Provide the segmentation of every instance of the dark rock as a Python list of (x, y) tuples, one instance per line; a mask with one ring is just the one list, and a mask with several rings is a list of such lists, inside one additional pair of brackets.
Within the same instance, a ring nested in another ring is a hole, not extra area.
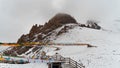
[(90, 28), (97, 29), (101, 29), (101, 28), (97, 23), (96, 21), (88, 20), (87, 23), (87, 27)]
[[(46, 38), (48, 37), (46, 36), (49, 36), (53, 33), (49, 33), (56, 29), (66, 24), (71, 24), (69, 23), (77, 24), (76, 20), (71, 16), (67, 14), (62, 13), (58, 13), (60, 14), (57, 14), (51, 19), (43, 25), (39, 25), (39, 27), (37, 24), (33, 25), (29, 33), (30, 34), (24, 35), (23, 35), (19, 38), (21, 39), (18, 39), (17, 43), (21, 43), (30, 42), (36, 41), (37, 43), (37, 41), (41, 42)], [(66, 28), (62, 29), (65, 30), (65, 29)]]
[(64, 28), (63, 28), (58, 32), (57, 36), (62, 34), (68, 32), (69, 29), (72, 29), (72, 26), (64, 26)]
[(29, 35), (28, 34), (26, 35), (23, 34), (20, 38), (21, 39), (18, 39), (17, 43), (22, 43), (30, 41), (29, 40)]

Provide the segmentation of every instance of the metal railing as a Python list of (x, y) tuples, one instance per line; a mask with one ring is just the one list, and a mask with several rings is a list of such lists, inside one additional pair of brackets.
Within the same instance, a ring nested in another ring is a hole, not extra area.
[(85, 68), (85, 67), (82, 63), (78, 63), (78, 62), (70, 58), (66, 58), (60, 55), (56, 55), (52, 58), (56, 61), (59, 61), (67, 63), (73, 67), (74, 68)]

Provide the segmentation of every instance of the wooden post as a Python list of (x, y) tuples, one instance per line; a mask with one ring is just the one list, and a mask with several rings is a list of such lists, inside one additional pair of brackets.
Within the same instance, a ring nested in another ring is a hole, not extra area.
[(70, 63), (70, 57), (69, 59), (69, 65)]
[(57, 59), (57, 54), (56, 56), (56, 61)]
[(60, 55), (60, 61), (62, 61), (62, 57)]
[(77, 68), (77, 61), (76, 63), (76, 68)]
[(53, 67), (53, 64), (51, 62), (51, 68)]

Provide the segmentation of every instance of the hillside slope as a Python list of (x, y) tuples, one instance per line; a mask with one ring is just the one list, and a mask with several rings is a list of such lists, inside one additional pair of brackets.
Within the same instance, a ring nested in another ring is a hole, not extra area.
[[(106, 23), (102, 24), (103, 26), (96, 25), (95, 23), (87, 24), (78, 24), (74, 19), (70, 17), (72, 20), (72, 22), (76, 22), (74, 23), (70, 23), (71, 21), (67, 21), (63, 19), (62, 20), (60, 15), (60, 22), (59, 19), (56, 20), (56, 15), (55, 18), (53, 17), (55, 20), (52, 19), (50, 21), (52, 20), (52, 24), (48, 23), (43, 26), (44, 25), (40, 26), (34, 25), (29, 34), (25, 35), (22, 36), (18, 41), (18, 43), (31, 42), (37, 42), (52, 43), (83, 43), (90, 44), (97, 47), (93, 47), (89, 48), (86, 46), (74, 46), (76, 45), (70, 46), (65, 46), (67, 45), (59, 46), (55, 46), (54, 44), (52, 48), (52, 46), (49, 46), (35, 47), (39, 45), (36, 45), (29, 48), (24, 46), (20, 47), (15, 50), (15, 48), (12, 49), (6, 52), (12, 52), (8, 54), (13, 54), (13, 50), (16, 54), (18, 52), (17, 56), (21, 56), (32, 57), (34, 54), (36, 58), (38, 54), (42, 52), (40, 51), (44, 51), (48, 54), (46, 55), (54, 55), (56, 52), (60, 54), (65, 57), (70, 57), (75, 60), (79, 62), (80, 63), (82, 62), (85, 66), (87, 68), (118, 68), (120, 67), (119, 63), (120, 64), (120, 45), (119, 39), (120, 41), (120, 33), (119, 22)], [(57, 51), (54, 50), (57, 49), (53, 47), (59, 47), (61, 49)], [(69, 16), (68, 14), (67, 20), (69, 20)], [(65, 16), (63, 15), (62, 15), (63, 17)], [(57, 26), (56, 24), (57, 21)], [(23, 50), (26, 49), (28, 50)], [(18, 53), (21, 52), (20, 54)], [(38, 52), (37, 54), (35, 53)], [(58, 14), (57, 16), (59, 16)], [(59, 22), (59, 26), (58, 24)], [(53, 25), (55, 26), (52, 26)], [(119, 26), (116, 26), (117, 25)], [(44, 29), (46, 30), (43, 30)]]
[(75, 60), (79, 62), (80, 63), (82, 62), (86, 67), (87, 68), (118, 68), (120, 67), (119, 63), (120, 65), (120, 57), (119, 59), (120, 55), (120, 45), (119, 47), (120, 43), (119, 41), (120, 39), (120, 33), (118, 32), (111, 31), (107, 30), (108, 31), (104, 30), (99, 30), (84, 28), (79, 27), (75, 27), (75, 28), (68, 31), (68, 33), (63, 34), (57, 38), (58, 39), (52, 41), (52, 42), (59, 43), (88, 43), (92, 45), (96, 46), (98, 47), (88, 48), (85, 46), (57, 46), (61, 48), (61, 50), (59, 51), (52, 51), (48, 52), (49, 55), (53, 54), (57, 52), (62, 55), (68, 57), (70, 57)]

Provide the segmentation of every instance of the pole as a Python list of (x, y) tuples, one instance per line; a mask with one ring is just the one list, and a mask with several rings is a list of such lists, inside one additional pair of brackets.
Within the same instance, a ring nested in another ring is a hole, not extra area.
[(76, 68), (77, 68), (77, 61), (76, 63)]

